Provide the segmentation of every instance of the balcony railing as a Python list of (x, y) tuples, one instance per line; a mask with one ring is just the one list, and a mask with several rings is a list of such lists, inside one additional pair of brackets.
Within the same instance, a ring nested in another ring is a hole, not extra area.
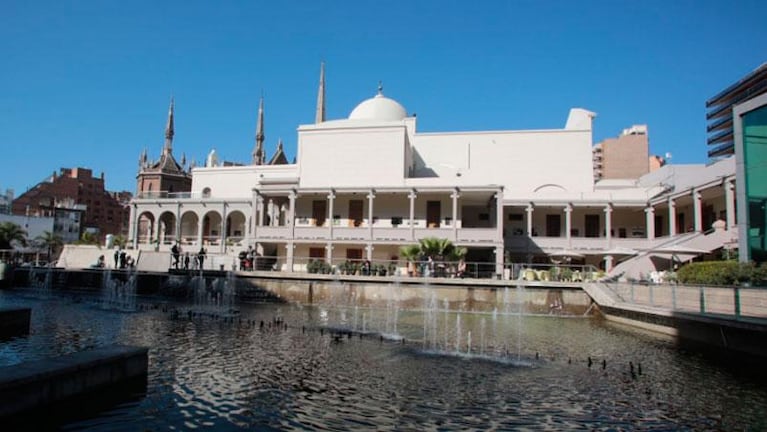
[(256, 230), (257, 237), (261, 239), (272, 240), (287, 240), (291, 238), (291, 227), (287, 226), (258, 226)]

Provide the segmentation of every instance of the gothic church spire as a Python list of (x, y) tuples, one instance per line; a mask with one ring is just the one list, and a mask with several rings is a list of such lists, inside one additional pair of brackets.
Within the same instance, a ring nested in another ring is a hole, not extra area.
[(324, 60), (321, 64), (320, 76), (316, 109), (315, 122), (317, 124), (324, 122), (326, 118), (325, 111), (325, 65)]
[(170, 154), (172, 151), (172, 143), (174, 135), (174, 99), (172, 96), (171, 99), (169, 109), (167, 122), (165, 132), (165, 144), (163, 150), (163, 154)]
[(265, 158), (265, 154), (263, 145), (265, 137), (264, 132), (264, 98), (262, 94), (259, 104), (257, 125), (256, 130), (256, 145), (252, 155), (252, 164), (256, 165), (260, 165), (264, 164)]

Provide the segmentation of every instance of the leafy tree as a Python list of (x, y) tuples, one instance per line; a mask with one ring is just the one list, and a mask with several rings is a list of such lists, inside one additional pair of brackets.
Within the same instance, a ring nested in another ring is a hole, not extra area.
[(13, 248), (13, 242), (17, 243), (21, 245), (26, 245), (26, 240), (27, 232), (20, 226), (12, 222), (2, 222), (0, 225), (0, 250)]
[(90, 232), (86, 231), (82, 233), (80, 240), (77, 241), (76, 244), (83, 245), (99, 245), (100, 243), (99, 238), (94, 234)]
[(118, 248), (123, 249), (125, 248), (127, 244), (127, 240), (123, 235), (119, 234), (114, 237), (114, 245), (120, 247)]
[(64, 244), (63, 239), (59, 236), (49, 231), (44, 231), (43, 234), (35, 238), (35, 243), (43, 249), (47, 250), (48, 257), (51, 259), (53, 255), (58, 253), (58, 249)]

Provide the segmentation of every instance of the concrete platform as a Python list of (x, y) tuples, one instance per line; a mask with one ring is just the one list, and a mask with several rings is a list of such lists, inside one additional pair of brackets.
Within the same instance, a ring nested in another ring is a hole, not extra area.
[(4, 367), (0, 368), (0, 418), (40, 408), (91, 392), (101, 390), (123, 382), (142, 377), (146, 380), (148, 365), (147, 348), (127, 346), (109, 346), (54, 358)]

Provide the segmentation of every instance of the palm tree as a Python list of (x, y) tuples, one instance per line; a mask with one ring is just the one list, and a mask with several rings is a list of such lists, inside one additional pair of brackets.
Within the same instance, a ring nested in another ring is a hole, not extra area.
[(35, 242), (43, 248), (47, 250), (48, 260), (51, 261), (54, 254), (58, 252), (57, 249), (62, 246), (64, 242), (60, 236), (49, 231), (44, 231), (43, 234), (35, 238)]
[(6, 249), (10, 249), (14, 246), (11, 244), (15, 242), (25, 246), (27, 233), (21, 226), (12, 222), (2, 222), (0, 225), (0, 250)]
[(419, 243), (421, 251), (424, 255), (434, 258), (440, 257), (444, 258), (450, 255), (455, 248), (453, 244), (450, 240), (443, 238), (428, 237), (420, 240)]
[(418, 258), (421, 252), (421, 249), (419, 245), (408, 245), (400, 247), (400, 256), (408, 262), (408, 274), (413, 276), (415, 272), (414, 265)]

